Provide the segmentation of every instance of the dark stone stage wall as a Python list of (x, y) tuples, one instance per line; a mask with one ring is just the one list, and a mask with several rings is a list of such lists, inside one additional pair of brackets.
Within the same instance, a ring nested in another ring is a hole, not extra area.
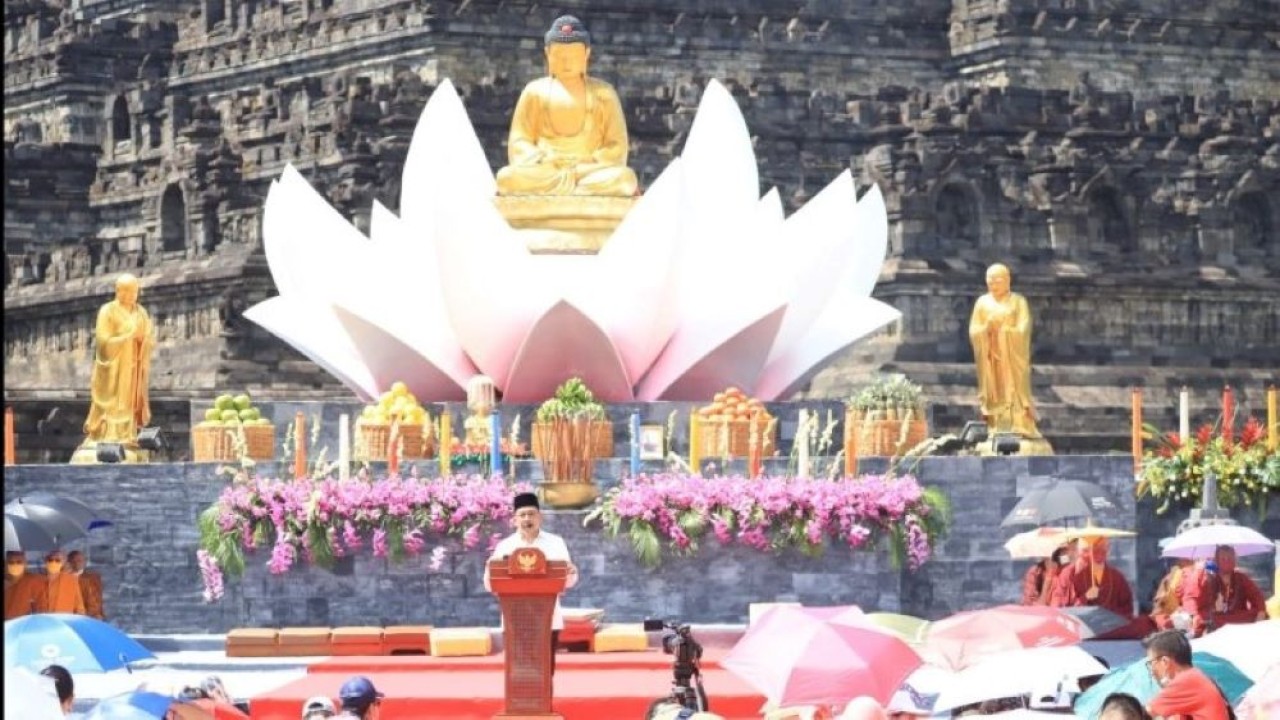
[[(1108, 526), (1140, 529), (1138, 540), (1114, 542), (1114, 561), (1133, 582), (1136, 597), (1147, 597), (1159, 573), (1157, 540), (1171, 532), (1184, 515), (1156, 516), (1150, 503), (1133, 503), (1130, 459), (1123, 456), (1063, 456), (1042, 458), (933, 458), (920, 463), (919, 474), (926, 483), (944, 487), (953, 500), (956, 520), (936, 559), (915, 573), (891, 569), (885, 551), (854, 553), (836, 548), (817, 560), (794, 555), (776, 557), (741, 548), (720, 548), (712, 540), (696, 558), (671, 560), (655, 571), (646, 571), (634, 560), (627, 540), (612, 541), (582, 526), (582, 512), (549, 513), (547, 528), (565, 536), (584, 577), (566, 597), (567, 606), (604, 607), (611, 621), (634, 621), (653, 614), (678, 616), (698, 623), (745, 622), (749, 601), (796, 600), (809, 604), (857, 603), (864, 607), (938, 617), (955, 611), (1016, 600), (1026, 561), (1010, 561), (1001, 545), (1011, 533), (998, 527), (1002, 515), (1037, 481), (1051, 476), (1094, 480), (1116, 491), (1124, 507), (1102, 519)], [(37, 489), (80, 497), (117, 524), (95, 532), (90, 559), (104, 575), (108, 618), (128, 631), (141, 633), (220, 632), (236, 626), (337, 625), (392, 623), (430, 623), (438, 626), (497, 625), (497, 607), (480, 583), (482, 557), (478, 552), (452, 555), (441, 572), (429, 572), (425, 557), (394, 565), (363, 552), (352, 564), (333, 572), (310, 568), (275, 577), (266, 571), (267, 553), (253, 557), (245, 577), (228, 580), (227, 597), (214, 604), (204, 604), (196, 558), (198, 513), (216, 498), (226, 481), (211, 464), (81, 467), (34, 465), (5, 468), (5, 501)], [(1273, 557), (1264, 555), (1245, 564), (1267, 594), (1271, 594)], [(1273, 503), (1260, 529), (1270, 537), (1280, 536), (1280, 503)], [(1237, 519), (1256, 527), (1260, 524), (1255, 514), (1239, 513)], [(601, 469), (614, 477), (620, 463), (601, 463)], [(876, 470), (883, 462), (869, 461), (863, 470)]]

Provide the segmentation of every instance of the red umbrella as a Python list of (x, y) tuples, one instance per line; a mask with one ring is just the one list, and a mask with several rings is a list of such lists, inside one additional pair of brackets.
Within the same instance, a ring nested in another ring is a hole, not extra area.
[(859, 620), (860, 612), (845, 609), (781, 607), (771, 609), (751, 627), (725, 658), (722, 665), (752, 685), (770, 701), (780, 706), (807, 705), (843, 706), (856, 696), (867, 695), (885, 704), (907, 676), (922, 664), (920, 657), (901, 639)]
[(1081, 621), (1054, 608), (1038, 606), (1002, 605), (994, 608), (960, 613), (931, 624), (925, 639), (926, 655), (956, 670), (967, 667), (986, 655), (1023, 648), (1061, 646), (1077, 644), (1091, 633)]

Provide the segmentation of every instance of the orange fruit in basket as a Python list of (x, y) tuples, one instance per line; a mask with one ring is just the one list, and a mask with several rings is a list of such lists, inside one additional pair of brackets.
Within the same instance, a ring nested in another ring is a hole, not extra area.
[(726, 398), (726, 392), (717, 392), (713, 397), (713, 403), (719, 403), (723, 402)]

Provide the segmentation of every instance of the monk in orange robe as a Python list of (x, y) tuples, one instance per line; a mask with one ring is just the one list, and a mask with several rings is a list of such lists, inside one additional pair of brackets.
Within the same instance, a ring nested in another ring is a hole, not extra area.
[(45, 612), (47, 608), (46, 586), (41, 577), (26, 574), (26, 562), (24, 554), (18, 551), (6, 552), (6, 572), (4, 581), (5, 621), (35, 613)]
[(1078, 540), (1077, 560), (1060, 574), (1049, 604), (1055, 607), (1099, 606), (1105, 608), (1129, 621), (1126, 625), (1101, 635), (1096, 639), (1141, 639), (1155, 628), (1147, 616), (1135, 616), (1132, 592), (1129, 584), (1124, 575), (1107, 563), (1109, 544), (1105, 537), (1085, 537)]
[(101, 620), (106, 620), (103, 608), (103, 588), (101, 575), (95, 571), (87, 570), (85, 557), (83, 552), (78, 549), (67, 554), (67, 562), (71, 573), (79, 578), (80, 587), (86, 610), (88, 616)]
[(1151, 619), (1159, 630), (1173, 629), (1173, 615), (1181, 608), (1183, 600), (1183, 590), (1187, 580), (1193, 573), (1193, 561), (1188, 559), (1178, 559), (1161, 580), (1153, 597)]
[(1236, 551), (1231, 546), (1221, 546), (1216, 549), (1214, 558), (1215, 568), (1208, 565), (1194, 573), (1184, 587), (1182, 608), (1193, 615), (1192, 630), (1197, 636), (1214, 630), (1226, 624), (1242, 624), (1267, 619), (1266, 601), (1256, 583), (1249, 577), (1236, 569)]
[(48, 603), (47, 611), (53, 613), (67, 613), (85, 615), (86, 611), (78, 577), (64, 571), (64, 556), (61, 550), (54, 550), (46, 555), (46, 572)]

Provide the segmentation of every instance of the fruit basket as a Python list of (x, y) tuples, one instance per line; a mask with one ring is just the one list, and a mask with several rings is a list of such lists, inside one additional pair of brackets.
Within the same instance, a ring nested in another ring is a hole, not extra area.
[(376, 403), (366, 407), (357, 421), (354, 446), (354, 458), (359, 461), (384, 461), (389, 460), (394, 426), (398, 426), (400, 449), (399, 457), (403, 459), (421, 459), (434, 457), (437, 446), (434, 427), (429, 413), (419, 403), (403, 382), (395, 382), (391, 389), (383, 394)]
[(275, 426), (267, 419), (262, 417), (258, 408), (253, 405), (250, 397), (246, 394), (235, 396), (224, 394), (215, 399), (213, 406), (205, 411), (203, 420), (191, 429), (192, 458), (194, 462), (230, 462), (246, 457), (256, 461), (272, 460), (275, 456)]
[(731, 387), (714, 396), (712, 405), (698, 409), (701, 456), (706, 457), (744, 457), (750, 454), (753, 432), (762, 458), (772, 456), (776, 449), (777, 425), (774, 417), (768, 413), (761, 401), (748, 397), (738, 388)]

